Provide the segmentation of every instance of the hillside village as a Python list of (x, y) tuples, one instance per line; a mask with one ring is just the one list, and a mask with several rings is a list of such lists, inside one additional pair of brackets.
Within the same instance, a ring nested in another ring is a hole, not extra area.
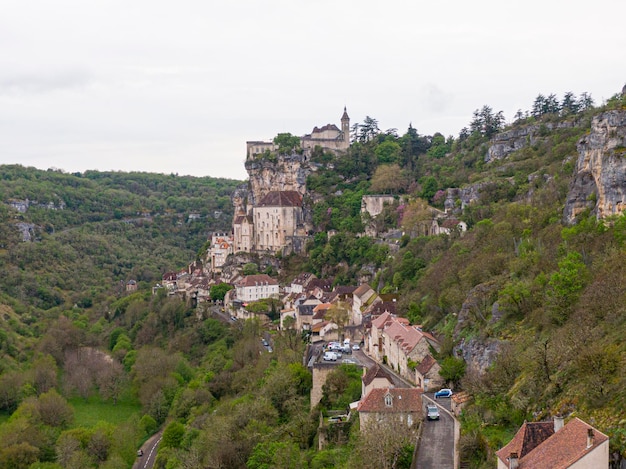
[[(232, 197), (236, 208), (231, 233), (213, 233), (205, 259), (192, 264), (183, 272), (165, 274), (161, 286), (195, 304), (213, 301), (209, 293), (211, 286), (224, 282), (233, 287), (219, 303), (235, 322), (255, 318), (271, 329), (296, 331), (306, 337), (310, 345), (305, 358), (313, 377), (311, 409), (318, 405), (329, 367), (336, 366), (337, 356), (333, 357), (332, 349), (351, 354), (353, 345), (376, 364), (364, 369), (362, 399), (339, 417), (329, 417), (329, 423), (339, 423), (350, 416), (350, 410), (358, 410), (362, 430), (367, 427), (367, 421), (402, 421), (408, 431), (425, 417), (424, 410), (434, 392), (451, 385), (440, 373), (442, 367), (435, 357), (440, 349), (442, 338), (418, 324), (411, 324), (404, 313), (397, 310), (399, 296), (392, 294), (379, 294), (374, 286), (364, 282), (357, 285), (332, 285), (332, 279), (323, 279), (304, 271), (284, 284), (264, 272), (244, 275), (240, 267), (253, 259), (276, 254), (303, 253), (307, 240), (311, 239), (312, 226), (307, 206), (311, 199), (304, 183), (307, 174), (317, 169), (308, 160), (316, 144), (325, 150), (337, 153), (347, 150), (349, 119), (344, 109), (341, 130), (330, 124), (301, 138), (301, 151), (288, 154), (276, 154), (277, 146), (272, 142), (249, 141), (246, 165), (251, 180)], [(553, 423), (525, 423), (513, 440), (498, 452), (498, 468), (538, 467), (535, 461), (551, 460), (550, 467), (608, 468), (608, 436), (577, 418), (563, 427), (562, 419)], [(446, 190), (445, 211), (430, 207), (430, 216), (411, 237), (462, 234), (468, 228), (454, 214), (478, 198), (480, 186), (462, 189), (454, 188)], [(404, 203), (397, 195), (363, 195), (361, 209), (367, 235), (389, 245), (390, 252), (396, 252), (399, 238), (406, 233), (378, 232), (375, 221), (385, 206)], [(488, 158), (501, 158), (519, 144), (508, 141), (520, 137), (503, 135), (495, 139)], [(281, 308), (273, 320), (266, 313), (250, 309), (249, 305), (264, 299), (278, 300)], [(472, 395), (452, 393), (451, 406), (445, 412), (457, 417)], [(612, 214), (622, 206), (608, 201), (608, 194), (604, 193), (598, 203), (598, 216)], [(573, 217), (580, 209), (566, 207), (566, 217)], [(405, 383), (400, 388), (393, 383), (393, 374)], [(351, 358), (343, 358), (344, 363), (360, 363)], [(327, 438), (321, 438), (320, 448), (328, 443)], [(421, 397), (430, 392), (428, 399)]]
[[(1, 166), (0, 257), (7, 274), (2, 279), (0, 412), (0, 467), (28, 467), (37, 461), (55, 467), (144, 467), (151, 454), (157, 454), (156, 467), (285, 467), (319, 469), (363, 467), (528, 468), (537, 466), (622, 469), (626, 453), (623, 332), (626, 225), (623, 209), (626, 136), (626, 95), (599, 108), (571, 107), (543, 112), (540, 106), (505, 129), (488, 106), (477, 111), (468, 131), (453, 137), (419, 135), (411, 125), (402, 137), (393, 129), (380, 133), (373, 118), (351, 128), (346, 108), (338, 125), (326, 124), (301, 137), (284, 133), (269, 141), (249, 141), (245, 164), (249, 177), (247, 182), (143, 173), (79, 173)], [(44, 413), (50, 401), (65, 409), (62, 422)]]

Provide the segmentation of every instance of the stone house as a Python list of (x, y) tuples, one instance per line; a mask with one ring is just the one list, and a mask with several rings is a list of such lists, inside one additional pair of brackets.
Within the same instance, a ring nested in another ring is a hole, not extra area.
[(415, 369), (415, 382), (417, 386), (423, 388), (425, 392), (441, 389), (443, 386), (445, 381), (439, 374), (441, 367), (437, 361), (429, 353), (417, 366)]
[(213, 233), (211, 239), (211, 243), (207, 253), (211, 272), (214, 273), (220, 273), (228, 255), (233, 254), (234, 250), (234, 244), (233, 237), (225, 233)]
[(393, 369), (398, 371), (400, 375), (411, 381), (415, 381), (415, 372), (408, 366), (412, 363), (421, 363), (430, 352), (431, 348), (439, 350), (439, 344), (433, 336), (423, 331), (417, 326), (411, 326), (405, 318), (400, 318), (387, 312), (372, 321), (367, 339), (366, 348), (370, 355), (377, 361), (386, 363)]
[(422, 390), (417, 388), (374, 388), (362, 399), (358, 405), (357, 409), (359, 413), (360, 427), (362, 432), (367, 430), (369, 424), (389, 422), (393, 420), (403, 422), (407, 427), (411, 427), (419, 422), (422, 417)]
[(377, 301), (381, 301), (375, 291), (367, 284), (362, 284), (352, 293), (352, 307), (350, 324), (354, 325), (358, 325), (362, 324), (364, 310), (373, 303)]
[(385, 370), (377, 363), (369, 369), (364, 368), (364, 373), (362, 377), (362, 397), (366, 396), (372, 389), (387, 388), (393, 387), (394, 384), (389, 373)]
[(510, 442), (497, 452), (497, 469), (526, 469), (543, 467), (554, 469), (609, 469), (609, 437), (578, 418), (573, 418), (564, 426), (562, 417), (555, 417), (553, 422), (525, 422)]
[(235, 282), (236, 295), (237, 299), (244, 302), (254, 301), (266, 298), (278, 298), (279, 292), (279, 285), (277, 281), (265, 274), (259, 274), (257, 275), (250, 275), (243, 278), (236, 283)]

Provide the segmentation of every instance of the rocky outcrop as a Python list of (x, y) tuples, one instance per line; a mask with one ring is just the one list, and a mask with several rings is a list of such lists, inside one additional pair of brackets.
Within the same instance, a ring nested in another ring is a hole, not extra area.
[(467, 364), (467, 369), (476, 371), (482, 375), (496, 359), (502, 347), (502, 342), (496, 339), (489, 338), (487, 339), (472, 338), (470, 339), (462, 339), (460, 343), (454, 348), (455, 356), (462, 357)]
[(303, 195), (306, 193), (306, 180), (311, 171), (311, 168), (305, 155), (295, 153), (290, 155), (279, 155), (268, 158), (263, 157), (250, 159), (246, 161), (245, 166), (249, 176), (249, 204), (257, 204), (268, 192), (275, 191), (296, 191)]
[(564, 211), (564, 221), (571, 224), (575, 222), (578, 215), (589, 208), (599, 219), (614, 215), (621, 214), (626, 208), (626, 111), (620, 110), (614, 110), (601, 113), (593, 118), (590, 133), (579, 140), (577, 147), (579, 153), (575, 170), (575, 174), (569, 190)]
[(575, 127), (578, 123), (574, 121), (563, 121), (565, 122), (536, 124), (519, 127), (503, 132), (497, 134), (493, 138), (483, 161), (487, 163), (503, 159), (510, 154), (527, 146), (535, 144), (541, 137), (543, 132), (550, 131), (557, 129)]

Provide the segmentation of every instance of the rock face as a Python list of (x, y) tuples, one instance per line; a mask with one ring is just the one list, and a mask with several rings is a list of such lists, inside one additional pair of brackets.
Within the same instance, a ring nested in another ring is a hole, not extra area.
[(576, 166), (574, 178), (570, 187), (564, 211), (564, 223), (574, 223), (578, 215), (586, 209), (591, 209), (598, 219), (622, 213), (626, 208), (626, 111), (615, 110), (605, 112), (594, 117), (591, 124), (591, 130), (589, 134), (579, 140), (577, 148), (579, 154)]
[(505, 158), (511, 153), (527, 146), (535, 144), (541, 137), (543, 127), (549, 132), (555, 129), (575, 127), (577, 123), (573, 121), (564, 121), (556, 124), (554, 123), (536, 124), (512, 129), (495, 135), (488, 150), (484, 160), (488, 163)]
[(306, 193), (306, 178), (310, 174), (311, 169), (306, 156), (295, 153), (291, 155), (278, 155), (272, 159), (248, 159), (245, 164), (249, 176), (248, 189), (248, 205), (254, 205), (260, 201), (268, 192), (275, 191), (295, 191), (303, 195)]

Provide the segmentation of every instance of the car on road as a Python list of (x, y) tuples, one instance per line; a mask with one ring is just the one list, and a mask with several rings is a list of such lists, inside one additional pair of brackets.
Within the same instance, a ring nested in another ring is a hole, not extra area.
[(434, 399), (441, 398), (447, 398), (451, 397), (453, 393), (451, 389), (444, 388), (436, 392), (434, 396), (436, 398)]
[(328, 351), (330, 352), (325, 352), (323, 358), (324, 361), (336, 361), (337, 359), (338, 358), (336, 353), (332, 352)]
[(144, 453), (142, 449), (139, 449), (137, 452), (137, 457), (139, 457), (143, 456)]
[(438, 407), (435, 405), (427, 405), (427, 419), (430, 420), (439, 420), (440, 416)]
[(352, 350), (359, 350), (360, 348), (359, 344), (356, 344), (352, 345)]

